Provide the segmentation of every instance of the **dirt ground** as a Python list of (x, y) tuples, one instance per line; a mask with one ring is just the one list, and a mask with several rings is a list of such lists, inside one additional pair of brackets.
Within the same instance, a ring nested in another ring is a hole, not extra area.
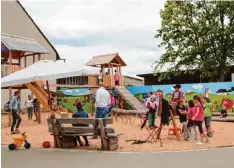
[[(234, 123), (230, 123), (212, 122), (212, 128), (214, 131), (214, 136), (210, 139), (210, 143), (206, 143), (199, 145), (194, 141), (187, 142), (183, 140), (177, 141), (174, 136), (168, 136), (168, 126), (164, 126), (161, 135), (163, 145), (161, 148), (159, 142), (155, 143), (155, 142), (150, 143), (136, 144), (132, 145), (132, 142), (125, 142), (131, 140), (145, 140), (148, 135), (146, 129), (140, 130), (140, 121), (141, 120), (137, 119), (132, 126), (129, 122), (126, 124), (119, 118), (117, 122), (114, 119), (114, 124), (107, 126), (114, 128), (117, 133), (122, 134), (119, 138), (119, 147), (118, 151), (153, 151), (179, 150), (192, 149), (207, 148), (227, 146), (234, 146)], [(53, 137), (49, 134), (46, 119), (50, 115), (47, 113), (43, 113), (41, 119), (42, 117), (42, 123), (38, 124), (32, 121), (28, 121), (27, 115), (22, 115), (23, 120), (20, 128), (21, 132), (26, 132), (28, 136), (28, 140), (31, 144), (33, 148), (41, 148), (44, 141), (49, 141), (53, 142)], [(1, 118), (1, 143), (6, 145), (12, 142), (12, 136), (10, 133), (10, 129), (11, 128), (7, 127), (8, 123), (8, 115), (2, 115)], [(79, 149), (86, 150), (95, 150), (100, 149), (101, 143), (100, 139), (95, 140), (89, 139), (90, 147), (78, 147)], [(158, 119), (156, 123), (159, 123)], [(13, 135), (16, 136), (21, 136), (19, 135)]]

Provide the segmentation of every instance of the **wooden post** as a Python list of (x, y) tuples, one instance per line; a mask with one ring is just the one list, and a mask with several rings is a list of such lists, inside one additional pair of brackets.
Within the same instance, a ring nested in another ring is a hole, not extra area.
[(104, 150), (107, 150), (107, 143), (105, 137), (105, 129), (103, 124), (103, 120), (102, 119), (98, 119), (98, 121), (100, 128), (100, 132), (102, 144)]
[(41, 54), (38, 54), (38, 61), (41, 60)]
[(39, 101), (38, 104), (38, 112), (37, 116), (38, 124), (41, 124), (41, 105)]
[(35, 54), (33, 54), (33, 65), (35, 62)]
[[(21, 57), (22, 53), (23, 52), (19, 53), (18, 59), (19, 69), (20, 71), (21, 65)], [(20, 97), (20, 102), (21, 100), (21, 88), (18, 89)]]
[[(47, 79), (46, 83), (48, 92), (48, 96), (49, 100), (50, 110), (52, 110), (52, 105), (50, 96), (50, 92), (49, 83)], [(53, 113), (52, 115), (54, 115)]]
[(26, 69), (27, 65), (27, 57), (24, 57), (24, 66)]
[[(10, 75), (12, 72), (12, 51), (9, 51), (9, 65)], [(8, 126), (10, 127), (11, 126), (12, 118), (10, 112), (8, 118), (9, 119)], [(12, 95), (12, 87), (9, 87), (9, 101), (11, 99)]]
[(94, 116), (93, 107), (93, 103), (92, 94), (89, 95), (90, 104), (90, 108), (91, 116)]
[(180, 141), (179, 134), (178, 135), (178, 130), (175, 120), (174, 115), (171, 109), (169, 109), (170, 114), (174, 128), (176, 135), (177, 140)]
[[(33, 65), (35, 62), (35, 54), (33, 54)], [(31, 96), (33, 99), (33, 93), (31, 91)], [(36, 115), (38, 115), (37, 113)], [(39, 124), (39, 121), (38, 122)]]
[[(9, 63), (10, 75), (12, 72), (12, 51), (9, 51)], [(12, 87), (9, 87), (9, 100), (12, 96)]]
[[(56, 121), (55, 118), (54, 110), (52, 113), (52, 104), (50, 96), (50, 91), (48, 79), (46, 82), (48, 94), (49, 101), (50, 107), (49, 109), (51, 110), (51, 117), (53, 121)], [(56, 126), (54, 122), (53, 123), (53, 136), (54, 142), (56, 149), (58, 146), (58, 142), (60, 141), (57, 141), (58, 136), (57, 135)]]

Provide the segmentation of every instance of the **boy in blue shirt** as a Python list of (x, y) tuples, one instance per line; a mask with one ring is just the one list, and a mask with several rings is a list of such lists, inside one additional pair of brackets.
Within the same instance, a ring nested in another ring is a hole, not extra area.
[[(77, 112), (73, 113), (72, 118), (88, 118), (88, 113), (83, 110), (81, 102), (77, 102), (76, 106), (77, 110)], [(89, 127), (89, 125), (87, 124), (73, 124), (74, 127)], [(89, 146), (89, 144), (87, 136), (82, 136), (85, 141), (85, 146)], [(76, 136), (77, 139), (81, 147), (82, 145), (83, 147), (83, 143), (81, 141), (80, 136)]]

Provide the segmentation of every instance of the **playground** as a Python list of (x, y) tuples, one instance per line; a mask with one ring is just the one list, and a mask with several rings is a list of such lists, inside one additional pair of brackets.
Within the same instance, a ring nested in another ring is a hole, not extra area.
[[(178, 119), (175, 115), (175, 109), (171, 109), (170, 101), (172, 94), (173, 85), (143, 86), (139, 87), (135, 86), (131, 87), (125, 87), (121, 67), (126, 66), (126, 64), (117, 53), (95, 56), (85, 65), (100, 69), (100, 74), (87, 74), (75, 67), (71, 67), (69, 62), (59, 61), (42, 60), (28, 67), (21, 70), (17, 69), (14, 73), (2, 79), (2, 86), (9, 89), (10, 93), (12, 88), (21, 89), (22, 87), (29, 89), (34, 96), (39, 100), (39, 104), (46, 112), (38, 112), (38, 123), (28, 120), (26, 115), (21, 114), (22, 120), (20, 131), (27, 133), (27, 138), (32, 148), (41, 148), (44, 141), (48, 141), (52, 143), (52, 147), (63, 148), (76, 148), (84, 150), (93, 150), (138, 151), (179, 150), (205, 148), (210, 148), (234, 145), (233, 116), (229, 116), (232, 122), (212, 122), (212, 129), (214, 136), (210, 139), (210, 143), (198, 144), (196, 140), (186, 141), (183, 140), (181, 125)], [(210, 84), (182, 85), (180, 99), (183, 95), (185, 99), (190, 100), (194, 94), (202, 96), (202, 94), (211, 98), (215, 107), (214, 112), (217, 112), (221, 105), (224, 105), (230, 114), (233, 108), (233, 83), (227, 82), (228, 83)], [(95, 101), (95, 93), (99, 85), (100, 76), (106, 89), (113, 94), (115, 102), (115, 106), (111, 114), (108, 118), (100, 119), (94, 119), (95, 109), (94, 105)], [(153, 129), (148, 126), (148, 122), (143, 127), (144, 120), (147, 110), (144, 101), (148, 99), (148, 93), (154, 90), (154, 96), (157, 97), (159, 110), (157, 119), (155, 123), (158, 127)], [(65, 79), (74, 75), (79, 76), (80, 81), (76, 81), (80, 85), (68, 86), (62, 82), (54, 86), (71, 92), (73, 88), (84, 89), (83, 93), (76, 95), (62, 94), (60, 89), (58, 92), (51, 92), (50, 89), (49, 79)], [(11, 135), (8, 126), (11, 121), (9, 121), (8, 115), (2, 115), (2, 144), (11, 144), (12, 138), (20, 135)], [(74, 104), (81, 100), (84, 110), (89, 113), (89, 119), (80, 118), (78, 119), (71, 119), (73, 114), (76, 110)], [(90, 147), (77, 147), (74, 141), (76, 136), (87, 136), (90, 138)], [(58, 108), (54, 110), (50, 102), (52, 94), (56, 94), (57, 104)], [(225, 88), (229, 91), (224, 94), (214, 94), (219, 87)], [(88, 124), (88, 127), (71, 126), (74, 124)], [(117, 72), (118, 76), (118, 85), (116, 85), (115, 76)], [(93, 129), (93, 123), (98, 121), (98, 126)], [(104, 121), (108, 124), (106, 128), (104, 126)], [(228, 121), (229, 117), (221, 120)], [(163, 121), (169, 122), (169, 126)], [(94, 139), (95, 135), (99, 138)], [(53, 113), (53, 119), (50, 118)], [(46, 81), (46, 88), (45, 86), (44, 81)], [(37, 72), (36, 74), (31, 72)]]
[[(141, 130), (140, 127), (140, 120), (136, 119), (133, 125), (131, 125), (122, 121), (119, 117), (117, 123), (114, 119), (114, 123), (107, 126), (115, 129), (117, 133), (121, 134), (119, 138), (119, 148), (115, 151), (132, 151), (136, 152), (143, 151), (164, 151), (192, 149), (209, 148), (229, 146), (234, 146), (234, 134), (233, 130), (234, 126), (234, 123), (212, 122), (212, 127), (215, 132), (214, 137), (210, 138), (210, 143), (206, 143), (199, 145), (194, 141), (189, 142), (181, 140), (182, 141), (177, 141), (175, 136), (171, 135), (168, 135), (169, 126), (164, 126), (161, 133), (161, 138), (164, 146), (160, 147), (160, 142), (148, 142), (141, 144), (131, 144), (134, 142), (132, 140), (141, 140), (143, 141), (147, 138), (148, 134), (145, 129)], [(27, 132), (28, 140), (31, 144), (33, 148), (42, 148), (42, 143), (45, 141), (49, 141), (53, 143), (53, 136), (49, 134), (48, 129), (48, 125), (46, 121), (50, 114), (48, 113), (42, 113), (41, 120), (41, 124), (32, 121), (28, 121), (27, 115), (21, 115), (22, 119), (21, 132)], [(1, 139), (3, 144), (8, 145), (12, 140), (12, 136), (10, 133), (8, 125), (8, 115), (2, 115), (1, 123), (2, 127), (1, 133), (2, 133)], [(89, 147), (77, 147), (78, 150), (100, 150), (100, 139), (89, 139), (90, 145)], [(158, 125), (159, 120), (155, 121)], [(12, 135), (16, 137), (20, 135), (18, 135)]]

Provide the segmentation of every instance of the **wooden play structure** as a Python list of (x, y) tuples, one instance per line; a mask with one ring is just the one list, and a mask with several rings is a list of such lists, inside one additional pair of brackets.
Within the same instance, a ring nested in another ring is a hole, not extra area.
[[(102, 77), (104, 86), (108, 88), (111, 88), (115, 86), (114, 80), (115, 70), (116, 70), (119, 76), (119, 86), (123, 86), (124, 84), (124, 77), (122, 76), (122, 72), (121, 67), (126, 66), (126, 64), (119, 55), (118, 53), (114, 53), (112, 54), (108, 54), (91, 57), (93, 58), (85, 64), (87, 65), (85, 66), (89, 66), (98, 68), (98, 71), (102, 70)], [(78, 76), (67, 78), (58, 79), (57, 82), (56, 86), (58, 87), (71, 88), (95, 88), (99, 87), (98, 79), (99, 73), (88, 73), (84, 72), (83, 76)]]
[[(22, 37), (5, 34), (2, 34), (1, 41), (1, 55), (2, 55), (1, 59), (2, 77), (3, 77), (20, 70), (27, 67), (28, 65), (27, 61), (28, 61), (30, 57), (32, 58), (32, 62), (30, 64), (34, 63), (37, 61), (41, 60), (41, 56), (44, 54), (48, 54), (49, 52), (44, 48), (38, 44), (35, 40)], [(8, 89), (9, 91), (9, 100), (13, 95), (12, 89), (20, 91), (23, 89), (28, 89), (31, 91), (32, 95), (36, 97), (44, 108), (46, 110), (50, 111), (51, 109), (49, 105), (48, 106), (48, 102), (50, 95), (51, 94), (47, 94), (43, 89), (44, 85), (43, 81), (35, 81), (37, 82), (25, 83), (27, 84), (13, 86), (2, 88), (3, 89)], [(57, 111), (58, 113), (62, 111), (67, 111), (67, 110), (59, 106)], [(38, 121), (40, 124), (40, 109), (39, 111)], [(11, 123), (10, 116), (9, 117), (9, 124)]]

